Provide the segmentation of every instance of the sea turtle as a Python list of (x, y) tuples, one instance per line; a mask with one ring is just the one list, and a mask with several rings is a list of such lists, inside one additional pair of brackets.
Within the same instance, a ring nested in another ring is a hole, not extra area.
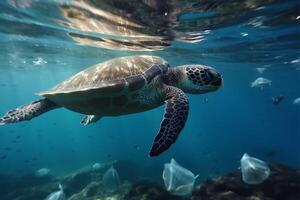
[(115, 116), (141, 112), (158, 107), (165, 103), (166, 107), (163, 120), (162, 120), (159, 132), (155, 138), (150, 152), (150, 156), (157, 156), (169, 148), (176, 140), (179, 134), (183, 128), (187, 119), (189, 107), (188, 99), (185, 93), (198, 94), (214, 91), (222, 86), (223, 80), (220, 74), (213, 68), (199, 64), (185, 65), (172, 68), (169, 65), (164, 59), (154, 56), (141, 55), (135, 56), (119, 57), (90, 67), (80, 72), (49, 90), (38, 94), (44, 98), (22, 106), (8, 112), (0, 120), (0, 125), (18, 122), (31, 119), (53, 109), (64, 107), (70, 110), (81, 113), (86, 115), (80, 123), (86, 125), (97, 121), (104, 116)]

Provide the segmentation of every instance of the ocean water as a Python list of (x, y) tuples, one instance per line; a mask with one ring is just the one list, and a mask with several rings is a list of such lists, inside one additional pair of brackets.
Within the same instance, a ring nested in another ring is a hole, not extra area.
[[(293, 104), (294, 99), (300, 97), (300, 4), (298, 0), (285, 0), (253, 1), (249, 0), (211, 1), (154, 1), (127, 1), (115, 0), (111, 1), (25, 0), (2, 0), (0, 4), (0, 109), (1, 116), (11, 109), (41, 98), (34, 94), (46, 90), (84, 69), (90, 66), (114, 58), (131, 55), (153, 55), (162, 57), (173, 67), (184, 64), (202, 64), (214, 67), (223, 75), (224, 87), (215, 92), (198, 95), (187, 94), (190, 101), (190, 111), (185, 127), (176, 141), (169, 150), (157, 157), (148, 156), (154, 137), (159, 129), (164, 110), (164, 106), (145, 112), (115, 117), (104, 117), (98, 122), (85, 127), (80, 124), (83, 115), (63, 108), (50, 111), (30, 121), (0, 126), (0, 174), (13, 175), (21, 175), (32, 173), (41, 168), (49, 168), (54, 175), (64, 175), (98, 162), (103, 163), (119, 160), (126, 160), (136, 164), (143, 172), (138, 175), (161, 183), (163, 164), (174, 158), (183, 166), (199, 175), (198, 182), (238, 169), (242, 155), (246, 152), (267, 162), (280, 163), (296, 168), (300, 168), (300, 105)], [(251, 83), (260, 76), (271, 80), (272, 84), (263, 89), (251, 87)], [(272, 97), (281, 95), (285, 98), (278, 104), (273, 104)], [(124, 176), (135, 176), (135, 170), (128, 170)], [(256, 68), (266, 68), (262, 74)]]

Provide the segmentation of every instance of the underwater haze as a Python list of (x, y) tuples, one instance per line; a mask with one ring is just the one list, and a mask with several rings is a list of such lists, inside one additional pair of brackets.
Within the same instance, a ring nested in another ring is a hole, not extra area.
[[(42, 168), (49, 169), (53, 176), (64, 176), (97, 163), (107, 163), (123, 161), (129, 165), (118, 171), (121, 181), (134, 177), (151, 180), (163, 186), (162, 173), (165, 164), (173, 158), (183, 166), (199, 176), (196, 181), (196, 185), (209, 178), (217, 177), (238, 169), (244, 152), (270, 163), (278, 163), (294, 168), (300, 168), (300, 103), (294, 102), (300, 95), (300, 4), (298, 0), (231, 0), (227, 1), (211, 0), (172, 0), (168, 1), (154, 0), (129, 1), (125, 0), (2, 0), (0, 6), (0, 113), (1, 117), (10, 110), (39, 99), (38, 92), (45, 91), (88, 67), (111, 59), (125, 56), (144, 55), (158, 56), (167, 61), (171, 67), (188, 64), (200, 64), (213, 67), (223, 76), (224, 86), (214, 92), (202, 94), (187, 94), (189, 101), (189, 114), (184, 128), (173, 145), (159, 156), (150, 157), (149, 152), (165, 111), (164, 105), (149, 111), (113, 117), (104, 117), (95, 123), (84, 126), (79, 123), (84, 115), (64, 108), (52, 110), (29, 121), (0, 126), (0, 176), (22, 176), (33, 173)], [(259, 76), (270, 82), (255, 82)]]

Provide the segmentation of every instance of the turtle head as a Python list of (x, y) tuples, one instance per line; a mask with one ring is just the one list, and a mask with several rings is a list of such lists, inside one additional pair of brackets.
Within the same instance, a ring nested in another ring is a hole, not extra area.
[(197, 94), (205, 93), (214, 91), (218, 89), (223, 86), (223, 79), (222, 77), (214, 68), (207, 66), (196, 64), (192, 64), (194, 65), (187, 65), (179, 66), (175, 68), (173, 68), (176, 79), (176, 81), (175, 85), (186, 93)]

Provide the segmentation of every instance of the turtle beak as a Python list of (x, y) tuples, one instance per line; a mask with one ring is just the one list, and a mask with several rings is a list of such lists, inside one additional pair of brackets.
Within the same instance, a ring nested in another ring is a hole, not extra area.
[(224, 87), (224, 83), (222, 75), (219, 75), (216, 79), (212, 81), (212, 85), (218, 86), (223, 88)]
[(222, 87), (224, 87), (222, 76), (220, 74), (220, 76), (214, 79), (211, 83), (213, 86)]
[(210, 77), (212, 81), (211, 80), (211, 84), (214, 86), (221, 87), (225, 86), (223, 84), (223, 79), (221, 74), (217, 72), (214, 68), (209, 68), (207, 69), (206, 70), (206, 71)]
[(212, 80), (213, 80), (219, 77), (221, 75), (213, 68), (210, 67), (204, 70), (208, 73), (208, 74)]

